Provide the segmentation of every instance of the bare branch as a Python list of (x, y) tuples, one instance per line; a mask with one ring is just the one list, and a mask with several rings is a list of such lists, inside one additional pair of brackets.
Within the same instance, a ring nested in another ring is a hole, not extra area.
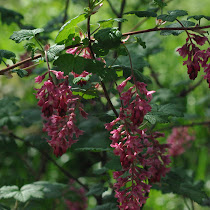
[(19, 137), (12, 133), (9, 133), (9, 137), (10, 136), (18, 140), (23, 142), (25, 145), (36, 149), (37, 150), (43, 155), (50, 161), (65, 175), (69, 178), (72, 179), (80, 185), (85, 189), (88, 191), (89, 191), (89, 188), (85, 185), (82, 183), (76, 178), (66, 170), (59, 165), (49, 154), (44, 151), (39, 149), (39, 148), (33, 145), (28, 142), (26, 142), (23, 138)]
[(203, 122), (195, 122), (187, 124), (177, 125), (176, 124), (163, 128), (156, 130), (158, 131), (162, 131), (171, 129), (175, 127), (191, 127), (203, 125), (210, 125), (210, 121), (205, 121)]
[(123, 33), (122, 36), (134, 35), (137, 34), (146, 33), (154, 31), (173, 30), (189, 30), (194, 31), (207, 28), (210, 28), (210, 25), (206, 25), (208, 26), (202, 26), (188, 27), (182, 28), (184, 27), (179, 27), (163, 28), (159, 28), (155, 27), (151, 29), (142, 30), (138, 31)]
[(179, 95), (180, 97), (184, 97), (196, 88), (202, 83), (203, 79), (202, 77), (202, 79), (195, 84), (196, 85), (190, 86), (187, 90), (183, 90)]
[(113, 6), (110, 0), (107, 0), (107, 2), (108, 2), (113, 13), (118, 17), (120, 15), (118, 13)]
[(63, 24), (66, 22), (68, 15), (68, 14), (69, 0), (66, 0), (65, 9), (64, 13)]

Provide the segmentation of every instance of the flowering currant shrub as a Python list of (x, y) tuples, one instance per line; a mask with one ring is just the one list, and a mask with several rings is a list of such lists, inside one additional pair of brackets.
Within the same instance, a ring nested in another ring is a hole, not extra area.
[[(159, 209), (160, 205), (155, 203), (162, 195), (167, 202), (161, 208), (169, 209), (167, 203), (172, 200), (164, 193), (173, 193), (180, 196), (173, 205), (177, 209), (195, 209), (198, 205), (209, 206), (208, 188), (205, 192), (203, 180), (210, 181), (206, 174), (208, 170), (207, 163), (209, 131), (209, 111), (210, 65), (209, 61), (210, 53), (208, 34), (209, 26), (206, 22), (210, 20), (209, 16), (201, 15), (189, 16), (186, 10), (170, 10), (170, 1), (158, 0), (145, 1), (141, 0), (139, 4), (125, 0), (119, 1), (100, 0), (72, 1), (67, 0), (64, 13), (50, 21), (41, 28), (25, 25), (23, 15), (17, 12), (0, 6), (1, 22), (8, 26), (12, 23), (21, 29), (12, 33), (10, 39), (18, 43), (24, 42), (25, 53), (20, 53), (20, 62), (15, 53), (6, 49), (0, 49), (0, 65), (6, 65), (1, 68), (2, 84), (19, 81), (15, 74), (19, 76), (24, 86), (20, 92), (16, 91), (21, 100), (16, 97), (4, 97), (11, 89), (2, 87), (2, 98), (0, 102), (0, 144), (4, 153), (0, 161), (9, 170), (8, 174), (19, 174), (29, 179), (12, 178), (4, 182), (3, 175), (8, 176), (6, 171), (0, 176), (2, 184), (0, 188), (0, 209), (67, 209), (80, 210), (91, 209), (95, 210), (112, 209), (128, 210)], [(183, 37), (187, 42), (176, 51), (185, 59), (182, 66), (173, 52), (166, 54), (162, 48), (176, 39), (183, 45)], [(72, 12), (70, 20), (68, 12), (69, 5), (76, 8)], [(194, 127), (196, 132), (189, 133), (188, 127)], [(103, 14), (109, 14), (110, 18), (103, 20)], [(80, 5), (84, 6), (84, 10), (79, 12)], [(188, 72), (189, 78), (187, 78), (184, 69)], [(172, 35), (167, 39), (163, 36)], [(158, 58), (157, 53), (163, 53)], [(206, 110), (201, 110), (201, 104)], [(191, 156), (191, 151), (197, 154)], [(156, 191), (160, 191), (157, 198)], [(182, 36), (177, 36), (183, 32)], [(23, 171), (19, 171), (22, 166)], [(198, 168), (193, 167), (197, 164)]]

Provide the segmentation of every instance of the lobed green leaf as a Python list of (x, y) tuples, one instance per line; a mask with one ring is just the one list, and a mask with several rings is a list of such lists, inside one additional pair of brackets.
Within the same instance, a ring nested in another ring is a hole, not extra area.
[(138, 17), (157, 17), (157, 14), (155, 12), (149, 11), (132, 11), (124, 13), (126, 15), (133, 14), (137, 16)]
[(56, 54), (57, 55), (62, 51), (65, 49), (65, 45), (60, 45), (54, 44), (56, 45), (51, 46), (49, 50), (47, 51), (48, 61), (52, 61), (56, 58)]
[(75, 32), (75, 28), (77, 25), (79, 23), (85, 20), (87, 16), (84, 12), (83, 14), (81, 14), (70, 20), (63, 25), (60, 29), (56, 37), (55, 42), (58, 43), (62, 43), (62, 44), (67, 40), (69, 36), (72, 36)]
[(16, 22), (19, 26), (21, 20), (24, 18), (23, 15), (22, 15), (19, 13), (15, 11), (2, 7), (0, 7), (0, 9), (1, 19), (2, 23), (7, 23), (5, 24), (9, 25), (14, 22), (15, 24)]
[(7, 50), (0, 50), (0, 65), (3, 60), (3, 58), (9, 59), (13, 60), (16, 56), (15, 53), (12, 52)]
[(108, 188), (103, 186), (103, 184), (96, 184), (94, 185), (90, 188), (90, 189), (88, 193), (86, 193), (86, 196), (90, 196), (93, 195), (98, 196), (102, 194), (102, 193), (108, 189)]
[(60, 56), (59, 57), (54, 63), (54, 65), (58, 67), (60, 69), (66, 73), (64, 74), (69, 74), (69, 72), (73, 71), (78, 74), (81, 74), (84, 70), (90, 73), (91, 73), (95, 74), (99, 76), (104, 80), (108, 80), (117, 78), (116, 72), (106, 67), (103, 66), (106, 65), (102, 62), (96, 60), (90, 59), (86, 59), (80, 56), (74, 57), (74, 55), (69, 54), (65, 54)]
[(155, 124), (159, 122), (160, 123), (169, 123), (170, 121), (169, 117), (173, 116), (174, 117), (182, 117), (183, 115), (183, 113), (182, 113), (177, 105), (178, 104), (172, 104), (158, 105), (154, 104), (153, 106), (152, 104), (152, 110), (145, 115), (144, 119), (151, 123), (151, 124)]
[(196, 20), (201, 20), (203, 18), (209, 21), (210, 21), (210, 16), (200, 15), (196, 15), (192, 16), (189, 16), (188, 15), (187, 20), (192, 18)]
[(17, 43), (19, 43), (25, 40), (29, 40), (35, 37), (36, 35), (37, 34), (38, 34), (44, 31), (44, 29), (40, 28), (32, 30), (21, 29), (23, 30), (13, 32), (13, 33), (10, 37), (10, 39), (14, 40)]

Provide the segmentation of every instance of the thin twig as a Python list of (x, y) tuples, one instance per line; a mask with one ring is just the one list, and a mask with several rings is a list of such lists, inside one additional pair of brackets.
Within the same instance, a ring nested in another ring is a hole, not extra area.
[(68, 16), (68, 14), (69, 0), (66, 0), (65, 8), (64, 12), (63, 25), (66, 21)]
[(162, 31), (167, 30), (165, 31), (172, 30), (189, 30), (194, 31), (207, 28), (210, 28), (210, 25), (206, 25), (208, 26), (203, 26), (187, 27), (184, 28), (180, 27), (174, 27), (168, 28), (170, 27), (166, 28), (168, 27), (164, 28), (159, 28), (155, 27), (150, 29), (143, 30), (131, 32), (123, 33), (122, 36), (125, 36), (138, 34), (151, 32), (156, 31)]
[(163, 128), (156, 130), (158, 131), (162, 131), (171, 129), (175, 127), (190, 127), (202, 125), (210, 125), (210, 121), (205, 121), (203, 122), (195, 122), (187, 124), (177, 125), (173, 125)]
[[(125, 36), (138, 34), (150, 32), (154, 31), (171, 30), (190, 30), (195, 31), (200, 29), (209, 28), (210, 28), (210, 25), (205, 26), (200, 27), (200, 26), (193, 27), (179, 28), (180, 27), (172, 28), (160, 28), (154, 27), (156, 28), (149, 29), (138, 31), (123, 33), (122, 36)], [(43, 56), (43, 55), (40, 54), (33, 57), (33, 58), (31, 57), (21, 61), (4, 69), (0, 70), (0, 75), (4, 75), (6, 72), (27, 62), (33, 60), (37, 59)], [(73, 48), (74, 47), (81, 46), (82, 44), (81, 42), (80, 44), (72, 45), (65, 47), (65, 49)], [(91, 42), (93, 41), (92, 39)]]
[(183, 90), (179, 95), (180, 97), (184, 97), (194, 90), (196, 88), (202, 83), (203, 79), (200, 80), (194, 85), (190, 87), (186, 90)]
[[(108, 94), (108, 92), (104, 83), (102, 82), (104, 81), (101, 81), (101, 85), (103, 89), (105, 97), (106, 97), (107, 101), (110, 106), (110, 107), (113, 111), (116, 116), (117, 118), (118, 116), (118, 114), (115, 108), (112, 103), (110, 98)], [(91, 39), (90, 26), (90, 15), (87, 20), (87, 29), (89, 42), (89, 46), (88, 46), (90, 50), (92, 59), (95, 59), (94, 53), (92, 49), (91, 43)]]
[(6, 68), (1, 70), (0, 73), (0, 75), (4, 75), (6, 72), (19, 66), (28, 62), (29, 61), (37, 59), (43, 57), (41, 56), (43, 55), (39, 54), (33, 57), (34, 58), (31, 57), (16, 63), (16, 64), (10, 66)]
[(154, 70), (150, 64), (149, 64), (148, 68), (150, 69), (151, 73), (151, 75), (155, 81), (159, 88), (163, 88), (164, 87), (160, 82), (158, 78), (158, 76), (156, 72)]
[(107, 0), (107, 2), (108, 2), (113, 13), (118, 17), (120, 15), (118, 13), (113, 6), (110, 0)]
[(33, 145), (28, 142), (26, 142), (23, 138), (19, 137), (12, 133), (9, 134), (9, 135), (14, 138), (23, 142), (24, 142), (25, 145), (36, 149), (37, 150), (50, 161), (65, 175), (69, 178), (72, 179), (80, 185), (85, 189), (88, 191), (89, 191), (89, 188), (81, 182), (66, 170), (59, 165), (49, 154), (44, 151), (39, 149), (39, 148)]
[[(125, 8), (126, 2), (126, 0), (122, 0), (120, 11), (118, 18), (122, 18), (123, 17), (123, 13)], [(121, 32), (122, 23), (121, 20), (118, 24), (118, 27)]]

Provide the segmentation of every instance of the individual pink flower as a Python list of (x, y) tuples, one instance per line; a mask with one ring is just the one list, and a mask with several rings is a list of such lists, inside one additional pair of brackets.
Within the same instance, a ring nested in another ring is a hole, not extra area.
[(177, 156), (183, 154), (186, 150), (188, 148), (191, 146), (191, 142), (195, 140), (195, 136), (194, 135), (190, 135), (187, 127), (180, 127), (176, 128), (173, 128), (172, 132), (168, 138), (167, 140), (168, 144), (170, 144), (169, 154), (172, 156)]

